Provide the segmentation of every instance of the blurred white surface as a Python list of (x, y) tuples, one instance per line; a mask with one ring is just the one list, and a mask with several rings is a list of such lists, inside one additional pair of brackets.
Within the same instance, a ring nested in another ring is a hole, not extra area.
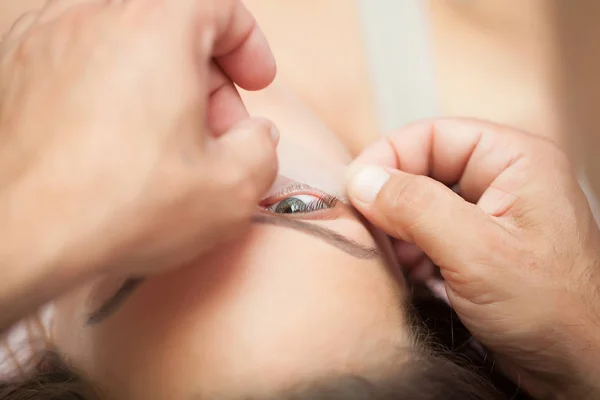
[(427, 3), (421, 0), (356, 0), (361, 14), (366, 41), (367, 53), (372, 73), (372, 77), (376, 90), (377, 107), (382, 128), (385, 132), (399, 127), (415, 119), (437, 115), (437, 106), (433, 68), (425, 7)]

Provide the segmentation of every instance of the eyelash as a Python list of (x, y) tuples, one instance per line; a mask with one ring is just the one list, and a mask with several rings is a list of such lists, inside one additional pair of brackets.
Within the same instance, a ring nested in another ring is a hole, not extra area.
[[(297, 184), (285, 188), (278, 193), (269, 197), (269, 198), (263, 201), (262, 207), (268, 211), (275, 213), (275, 208), (282, 202), (291, 198), (303, 196), (310, 196), (318, 198), (307, 203), (306, 202), (305, 208), (302, 212), (292, 213), (295, 214), (307, 214), (327, 209), (334, 208), (339, 200), (337, 197), (323, 193), (313, 194), (305, 193), (310, 190), (315, 191), (307, 185)], [(266, 207), (265, 203), (272, 203)], [(276, 201), (271, 201), (274, 199), (279, 199)]]
[[(326, 199), (320, 198), (316, 199), (306, 203), (304, 210), (301, 212), (297, 212), (294, 214), (306, 214), (333, 207), (332, 203), (327, 201)], [(275, 212), (276, 207), (282, 202), (289, 199), (293, 198), (297, 198), (300, 196), (290, 196), (284, 199), (283, 199), (268, 207), (266, 209), (272, 212)]]

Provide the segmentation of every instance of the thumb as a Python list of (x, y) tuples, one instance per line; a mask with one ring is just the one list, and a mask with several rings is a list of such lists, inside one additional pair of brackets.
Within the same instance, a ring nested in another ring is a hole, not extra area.
[(276, 150), (279, 139), (279, 132), (272, 122), (262, 118), (249, 118), (239, 122), (212, 143), (211, 156), (214, 161), (215, 170), (218, 176), (222, 177), (225, 181), (224, 183), (233, 182), (234, 193), (241, 201), (254, 207), (273, 183), (276, 177), (278, 164)]
[(446, 186), (426, 176), (409, 174), (401, 171), (375, 166), (352, 166), (349, 172), (348, 194), (353, 205), (373, 224), (391, 236), (418, 245), (440, 268), (463, 268), (489, 257), (499, 245), (498, 240), (507, 235), (507, 231), (475, 205), (467, 202)]

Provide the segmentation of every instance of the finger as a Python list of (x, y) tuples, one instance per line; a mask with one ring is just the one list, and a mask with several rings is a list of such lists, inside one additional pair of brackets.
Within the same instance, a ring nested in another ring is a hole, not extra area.
[(200, 57), (215, 58), (218, 64), (234, 83), (247, 90), (259, 90), (271, 83), (275, 76), (276, 66), (270, 47), (252, 15), (239, 0), (214, 0), (210, 1), (184, 0), (175, 2), (170, 0), (132, 0), (130, 8), (142, 12), (155, 27), (157, 23), (179, 41), (181, 34), (187, 39), (193, 38)]
[(231, 9), (220, 8), (222, 12), (218, 19), (216, 42), (214, 48), (213, 55), (226, 74), (238, 85), (247, 90), (259, 90), (269, 85), (275, 77), (276, 71), (276, 63), (268, 43), (262, 31), (258, 26), (254, 18), (241, 1), (235, 0)]
[(350, 172), (348, 194), (354, 206), (373, 224), (391, 236), (415, 244), (427, 254), (435, 264), (448, 268), (473, 264), (473, 260), (481, 260), (493, 253), (490, 243), (502, 249), (502, 242), (509, 239), (508, 232), (476, 206), (465, 201), (444, 185), (428, 177), (372, 166), (354, 166)]
[(424, 256), (423, 251), (413, 244), (400, 240), (395, 240), (394, 245), (398, 259), (399, 263), (405, 268), (410, 269), (417, 265)]
[(276, 148), (279, 136), (277, 129), (270, 121), (259, 118), (253, 118), (239, 122), (234, 127), (214, 141), (209, 142), (208, 151), (208, 156), (214, 168), (215, 175), (225, 182), (226, 189), (231, 191), (226, 195), (231, 199), (237, 199), (239, 204), (250, 205), (254, 208), (262, 198), (267, 190), (271, 187), (277, 172), (277, 161)]
[(234, 84), (216, 64), (212, 63), (210, 74), (210, 85), (211, 85), (209, 102), (207, 114), (209, 128), (214, 135), (219, 136), (228, 130), (232, 128), (235, 124), (248, 117), (248, 113)]
[[(463, 119), (437, 119), (412, 124), (373, 144), (358, 157), (357, 164), (375, 164), (399, 169), (412, 174), (427, 175), (448, 185), (459, 184), (463, 197), (469, 201), (476, 202), (490, 185), (499, 175), (523, 156), (534, 151), (544, 151), (544, 141), (521, 132), (483, 121)], [(498, 188), (509, 192), (514, 188)]]
[(420, 262), (411, 270), (409, 275), (412, 280), (420, 282), (426, 282), (431, 279), (435, 278), (435, 267), (429, 258), (425, 257), (420, 260)]

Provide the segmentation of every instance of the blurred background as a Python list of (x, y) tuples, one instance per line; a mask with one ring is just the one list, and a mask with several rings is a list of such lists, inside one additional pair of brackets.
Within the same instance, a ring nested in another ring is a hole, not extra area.
[(594, 20), (600, 13), (600, 2), (593, 0), (528, 0), (524, 1), (494, 0), (358, 0), (359, 15), (363, 22), (370, 68), (375, 72), (375, 93), (383, 129), (391, 129), (416, 118), (440, 115), (473, 116), (511, 125), (549, 138), (560, 144), (587, 175), (590, 186), (597, 196), (600, 192), (600, 158), (596, 154), (600, 144), (600, 25)]
[(355, 153), (374, 139), (367, 132), (387, 132), (417, 118), (441, 115), (476, 117), (514, 126), (555, 141), (571, 155), (585, 184), (587, 175), (593, 192), (600, 195), (600, 157), (596, 157), (596, 149), (600, 148), (600, 26), (594, 19), (600, 14), (600, 0), (244, 0), (263, 28), (273, 48), (279, 64), (278, 80), (298, 94), (333, 131), (347, 134), (345, 144)]
[[(600, 146), (600, 27), (597, 18), (600, 14), (599, 0), (244, 0), (263, 28), (277, 56), (280, 80), (297, 94), (335, 131), (348, 134), (345, 143), (355, 154), (373, 139), (368, 132), (387, 132), (417, 118), (443, 115), (476, 117), (514, 126), (555, 141), (571, 155), (585, 184), (587, 176), (592, 192), (600, 196), (600, 157), (595, 155)], [(24, 10), (40, 8), (46, 0), (1, 0), (0, 24), (9, 26)]]

